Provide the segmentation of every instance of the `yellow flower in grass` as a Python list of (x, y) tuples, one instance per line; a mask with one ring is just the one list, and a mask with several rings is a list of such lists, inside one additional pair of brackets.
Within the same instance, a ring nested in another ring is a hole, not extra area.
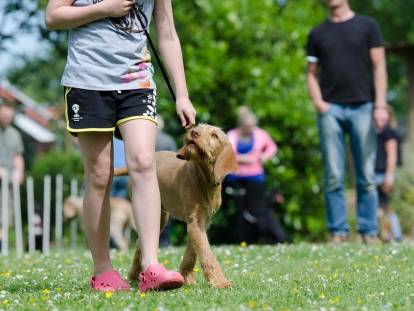
[(49, 295), (50, 291), (49, 289), (45, 289), (41, 292), (45, 295)]
[(201, 271), (197, 268), (194, 268), (193, 270), (194, 272), (198, 272)]
[(6, 299), (2, 301), (3, 306), (4, 305), (8, 305), (9, 304), (9, 300)]
[(59, 286), (57, 289), (56, 287), (56, 291), (59, 293), (63, 291), (62, 290)]
[(140, 296), (143, 300), (146, 296), (146, 294), (145, 293), (141, 293)]
[(328, 301), (332, 304), (339, 304), (340, 302), (340, 298), (338, 297), (336, 297), (331, 299)]
[(325, 297), (325, 296), (322, 292), (319, 296), (319, 298), (324, 299)]
[(5, 277), (10, 277), (12, 272), (13, 271), (8, 270), (10, 271), (6, 271), (2, 273), (2, 276)]
[(256, 309), (257, 307), (257, 302), (254, 300), (252, 300), (248, 302), (248, 306), (253, 309)]
[(106, 291), (108, 292), (105, 292), (105, 297), (109, 299), (111, 299), (113, 295), (114, 294), (110, 291)]
[(240, 247), (245, 248), (247, 247), (247, 243), (244, 241), (243, 240), (240, 244)]

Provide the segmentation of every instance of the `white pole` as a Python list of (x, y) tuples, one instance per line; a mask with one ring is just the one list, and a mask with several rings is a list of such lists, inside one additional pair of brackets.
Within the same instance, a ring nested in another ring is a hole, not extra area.
[[(71, 247), (72, 249), (76, 249), (77, 247), (77, 242), (78, 222), (78, 218), (76, 217), (73, 219), (72, 219), (70, 227), (71, 231), (71, 239), (70, 237), (71, 243)], [(78, 194), (78, 183), (76, 179), (74, 177), (71, 181), (71, 196), (77, 196)]]
[(9, 173), (5, 172), (1, 179), (2, 193), (2, 234), (1, 249), (1, 253), (4, 257), (8, 255), (8, 229), (9, 223), (8, 218), (9, 204), (9, 181), (8, 174)]
[(15, 229), (16, 247), (16, 251), (17, 257), (22, 257), (23, 253), (23, 236), (22, 227), (21, 208), (20, 187), (20, 186), (16, 180), (13, 180), (12, 187), (13, 185), (13, 199), (14, 215)]
[(42, 248), (43, 254), (48, 254), (49, 250), (50, 236), (50, 219), (51, 197), (51, 179), (50, 175), (46, 175), (44, 178), (44, 187), (43, 208), (43, 235)]
[(56, 190), (55, 197), (56, 201), (55, 220), (55, 237), (57, 249), (62, 247), (62, 237), (63, 225), (62, 221), (63, 197), (63, 176), (60, 174), (56, 176)]
[(29, 253), (31, 254), (35, 252), (35, 241), (34, 220), (34, 186), (33, 177), (28, 177), (26, 181), (27, 195), (27, 199), (28, 221), (28, 239)]

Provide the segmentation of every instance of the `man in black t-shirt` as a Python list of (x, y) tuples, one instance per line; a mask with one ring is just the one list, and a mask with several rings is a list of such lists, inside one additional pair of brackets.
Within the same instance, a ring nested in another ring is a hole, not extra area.
[(345, 154), (344, 137), (349, 134), (356, 174), (358, 198), (357, 209), (358, 230), (365, 243), (375, 242), (378, 229), (376, 217), (376, 211), (378, 204), (374, 172), (376, 148), (376, 136), (373, 121), (379, 122), (386, 117), (386, 97), (387, 79), (383, 39), (378, 25), (373, 18), (355, 14), (349, 6), (348, 0), (325, 0), (330, 12), (330, 18), (312, 30), (309, 35), (307, 50), (308, 71), (307, 80), (310, 95), (318, 115), (318, 121), (325, 174), (324, 185), (327, 214), (327, 226), (333, 237), (333, 242), (341, 242), (346, 240), (349, 231), (344, 194)]

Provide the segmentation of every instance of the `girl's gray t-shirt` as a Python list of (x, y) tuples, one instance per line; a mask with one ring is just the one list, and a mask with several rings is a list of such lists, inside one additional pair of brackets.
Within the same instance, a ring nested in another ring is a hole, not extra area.
[[(63, 86), (92, 90), (104, 91), (115, 90), (146, 89), (155, 89), (155, 83), (153, 79), (154, 70), (151, 61), (151, 57), (147, 47), (147, 40), (144, 32), (127, 32), (117, 29), (113, 24), (110, 17), (70, 30), (67, 61), (61, 82)], [(142, 20), (149, 25), (154, 8), (154, 0), (135, 0), (142, 14)], [(93, 5), (103, 0), (75, 0), (72, 6), (82, 6)]]

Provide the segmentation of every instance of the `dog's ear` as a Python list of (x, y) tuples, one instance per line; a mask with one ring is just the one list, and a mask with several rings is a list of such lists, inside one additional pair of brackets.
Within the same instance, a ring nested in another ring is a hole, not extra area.
[(182, 160), (188, 160), (186, 146), (184, 146), (180, 148), (177, 152), (177, 158), (181, 159)]
[(231, 173), (235, 173), (238, 169), (237, 160), (235, 155), (231, 144), (227, 143), (217, 158), (215, 163), (214, 170), (214, 174), (215, 180), (217, 184), (221, 183), (225, 176)]

